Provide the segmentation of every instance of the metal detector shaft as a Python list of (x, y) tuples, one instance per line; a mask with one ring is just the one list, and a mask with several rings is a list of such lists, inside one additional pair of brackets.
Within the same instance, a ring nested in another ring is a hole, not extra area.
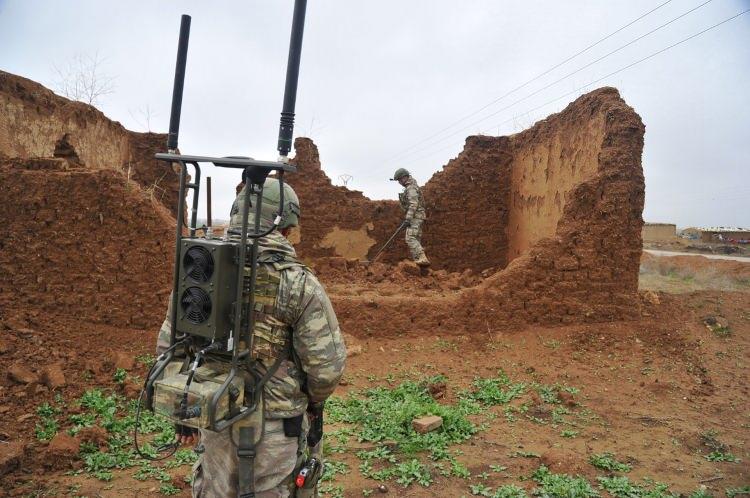
[(400, 231), (404, 229), (406, 225), (402, 223), (388, 240), (381, 248), (376, 254), (370, 262), (371, 263), (376, 262), (378, 258), (390, 245), (395, 238), (400, 232)]

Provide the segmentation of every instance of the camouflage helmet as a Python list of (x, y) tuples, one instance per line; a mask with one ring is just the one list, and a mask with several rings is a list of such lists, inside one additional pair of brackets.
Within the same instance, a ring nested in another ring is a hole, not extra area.
[[(279, 180), (274, 177), (268, 177), (265, 181), (263, 190), (261, 212), (261, 227), (266, 228), (270, 227), (274, 220), (278, 212), (280, 197)], [(289, 184), (284, 183), (284, 204), (281, 215), (282, 219), (279, 225), (280, 230), (281, 229), (299, 225), (299, 218), (301, 213), (298, 196)], [(242, 221), (242, 207), (244, 203), (245, 192), (246, 186), (241, 190), (236, 199), (232, 208), (231, 214), (230, 227), (241, 227)], [(251, 227), (255, 211), (251, 206), (248, 221)], [(254, 199), (253, 195), (250, 199)]]
[(395, 172), (393, 176), (392, 181), (397, 181), (402, 178), (410, 175), (409, 171), (404, 168), (398, 168)]
[[(270, 221), (272, 222), (278, 212), (280, 197), (280, 183), (277, 178), (270, 177), (265, 180), (262, 197), (263, 201), (261, 209), (262, 215), (261, 221)], [(299, 218), (301, 213), (298, 196), (291, 186), (287, 183), (284, 183), (284, 203), (281, 214), (282, 220), (279, 225), (280, 230), (286, 228), (299, 225)]]

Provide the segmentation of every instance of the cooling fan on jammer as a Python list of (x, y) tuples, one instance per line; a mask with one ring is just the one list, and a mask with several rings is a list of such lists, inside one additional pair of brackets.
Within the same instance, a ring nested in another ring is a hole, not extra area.
[(183, 260), (184, 271), (187, 277), (196, 282), (201, 283), (209, 281), (213, 274), (215, 265), (213, 256), (205, 247), (197, 246), (192, 246), (184, 253)]
[(207, 292), (198, 287), (188, 287), (183, 293), (181, 297), (181, 307), (184, 314), (184, 318), (190, 322), (195, 324), (199, 324), (205, 322), (211, 316), (212, 306), (211, 298)]
[(181, 334), (195, 335), (214, 340), (219, 340), (230, 336), (234, 317), (235, 303), (238, 299), (237, 292), (239, 245), (234, 241), (195, 238), (183, 240), (180, 245), (180, 253), (178, 257), (179, 267), (177, 278), (177, 315), (176, 319), (177, 329)]

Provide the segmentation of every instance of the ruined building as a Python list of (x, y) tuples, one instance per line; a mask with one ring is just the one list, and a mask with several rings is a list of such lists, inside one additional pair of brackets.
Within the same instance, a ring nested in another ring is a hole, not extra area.
[[(641, 163), (644, 127), (640, 119), (613, 88), (601, 88), (579, 98), (565, 109), (510, 137), (469, 136), (462, 152), (423, 186), (429, 214), (423, 241), (436, 270), (483, 272), (486, 278), (478, 285), (441, 299), (379, 299), (365, 307), (356, 299), (332, 298), (344, 324), (356, 316), (358, 325), (374, 324), (386, 314), (396, 325), (417, 330), (486, 330), (487, 324), (564, 323), (630, 318), (638, 311), (637, 285), (641, 238), (644, 185)], [(177, 177), (167, 164), (155, 161), (152, 154), (163, 149), (165, 135), (132, 133), (88, 105), (71, 102), (26, 79), (0, 71), (0, 189), (0, 220), (8, 232), (0, 244), (0, 267), (9, 278), (0, 290), (0, 309), (18, 306), (140, 328), (153, 327), (161, 321), (171, 280)], [(370, 259), (403, 217), (396, 201), (374, 201), (357, 192), (333, 185), (322, 169), (318, 151), (310, 139), (298, 138), (295, 144), (298, 173), (287, 177), (302, 199), (304, 218), (298, 252), (306, 261), (335, 256), (356, 260)], [(401, 240), (384, 255), (383, 261), (395, 263), (407, 253)], [(398, 165), (383, 164), (383, 179)]]

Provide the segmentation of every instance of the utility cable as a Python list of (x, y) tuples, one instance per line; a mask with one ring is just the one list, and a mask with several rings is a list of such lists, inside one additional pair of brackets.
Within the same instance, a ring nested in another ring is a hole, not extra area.
[(483, 117), (482, 118), (452, 132), (444, 137), (433, 142), (426, 147), (421, 148), (409, 153), (403, 154), (403, 156), (408, 156), (414, 153), (427, 150), (432, 146), (456, 134), (483, 122), (492, 117), (542, 92), (601, 61), (648, 36), (660, 30), (706, 5), (714, 0), (706, 0), (705, 2), (687, 11), (640, 36), (579, 68), (519, 99), (506, 106), (499, 109)]
[[(521, 114), (527, 114), (533, 112), (568, 96), (576, 93), (623, 71), (652, 58), (718, 27), (739, 17), (749, 12), (750, 9), (746, 9), (713, 25), (651, 54), (618, 69), (610, 73), (562, 95), (526, 111)], [(512, 121), (516, 117), (512, 117), (502, 122), (492, 126), (491, 128), (495, 128)], [(430, 156), (443, 149), (439, 149), (427, 155), (421, 157), (415, 160), (420, 160)], [(465, 138), (460, 141), (450, 145), (464, 142)]]
[(522, 84), (504, 94), (478, 109), (461, 118), (435, 133), (415, 143), (385, 160), (388, 161), (425, 142), (482, 111), (530, 84), (577, 57), (581, 55), (620, 32), (624, 30), (657, 10), (670, 3), (673, 0), (667, 0), (645, 13), (602, 38), (591, 44)]

